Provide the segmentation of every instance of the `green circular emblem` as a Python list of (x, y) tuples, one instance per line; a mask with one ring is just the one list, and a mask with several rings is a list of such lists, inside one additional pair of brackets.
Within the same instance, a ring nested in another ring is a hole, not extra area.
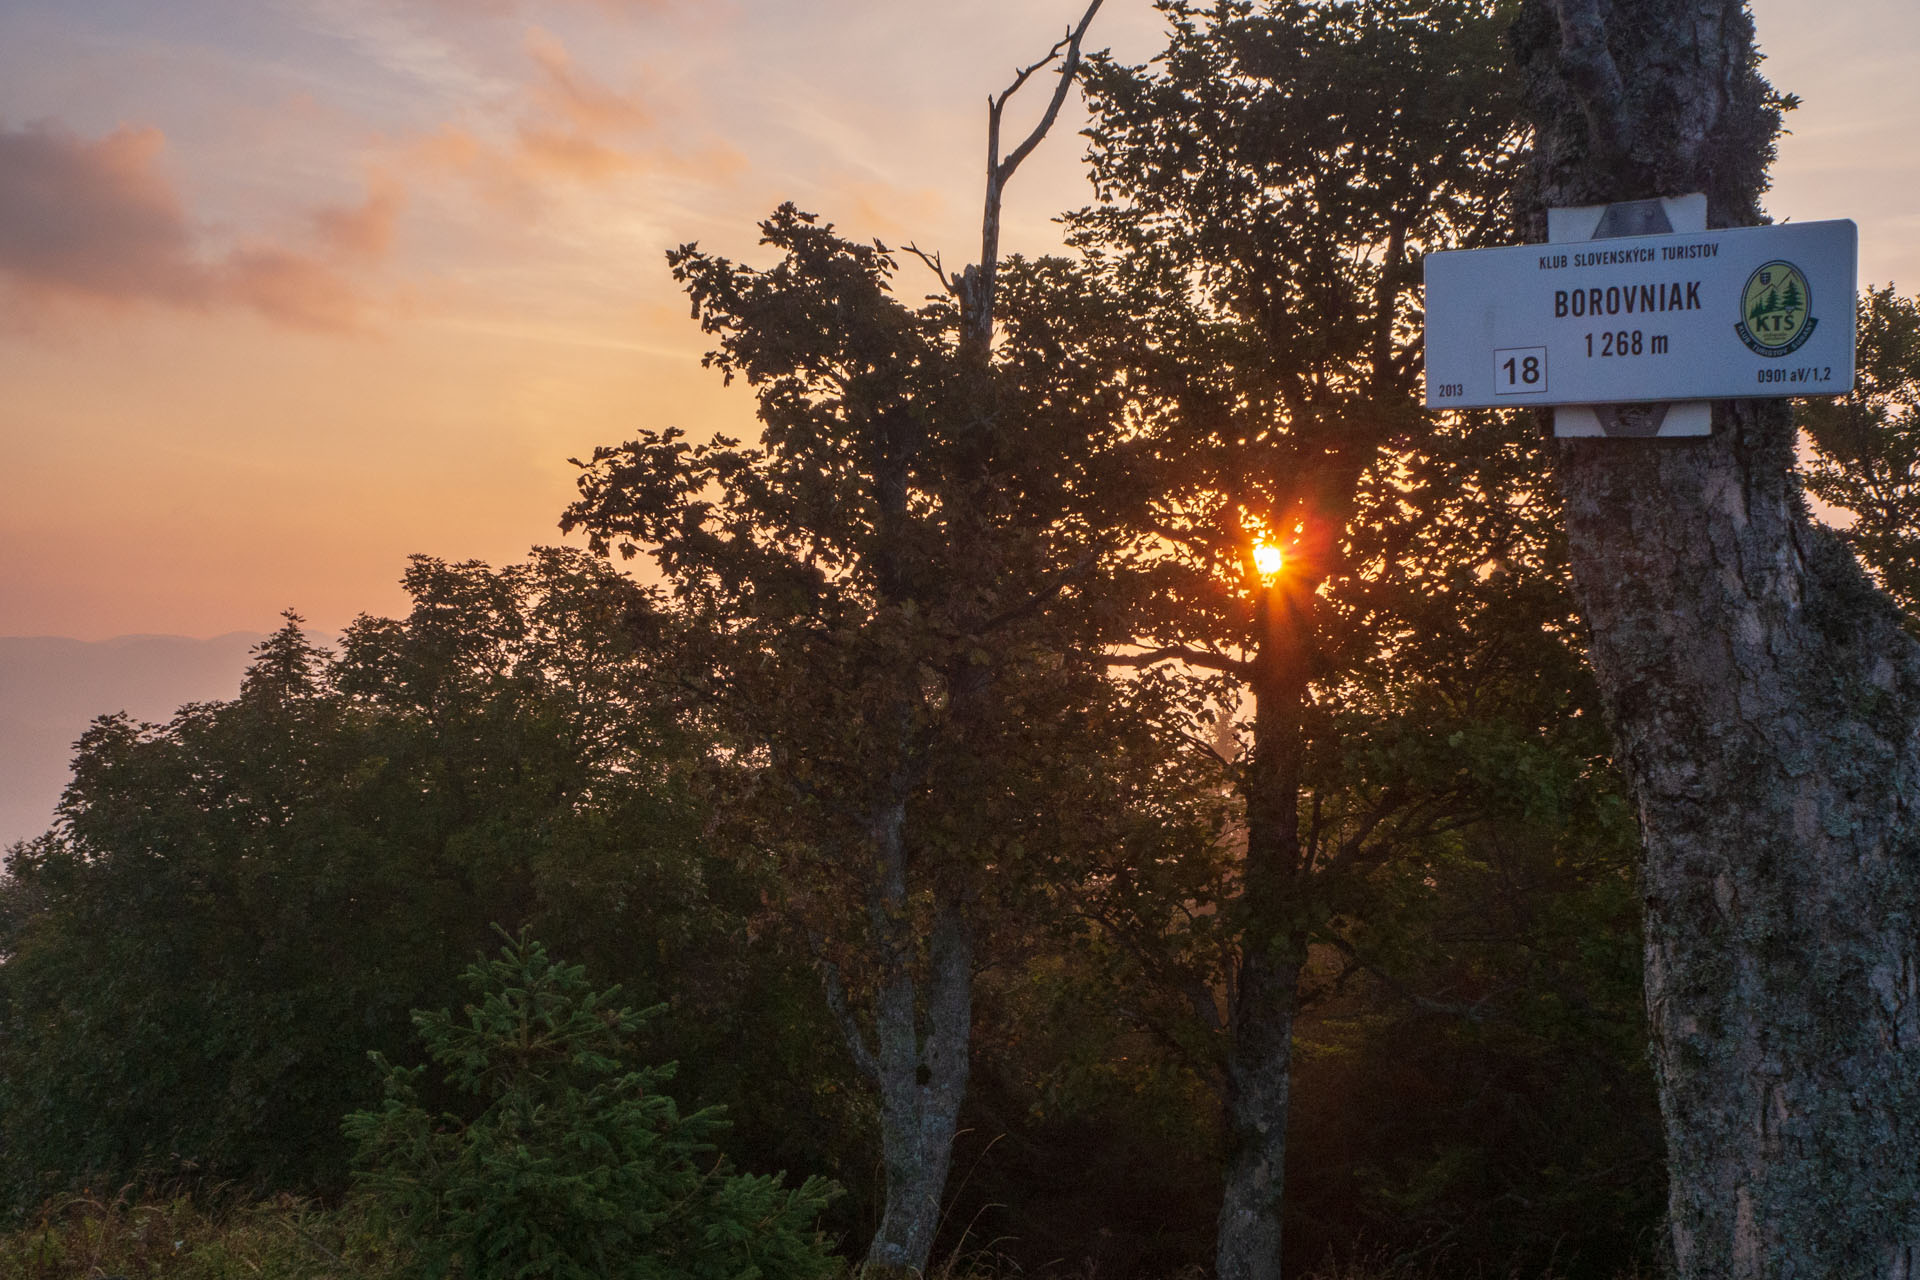
[(1743, 342), (1756, 353), (1765, 356), (1784, 356), (1796, 350), (1811, 336), (1816, 324), (1811, 312), (1810, 286), (1804, 273), (1796, 266), (1782, 259), (1763, 264), (1749, 278), (1742, 292), (1742, 318), (1736, 329)]

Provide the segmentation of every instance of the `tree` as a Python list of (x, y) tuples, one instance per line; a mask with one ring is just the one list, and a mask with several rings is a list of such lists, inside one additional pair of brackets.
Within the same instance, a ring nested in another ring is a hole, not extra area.
[(75, 1178), (192, 1172), (258, 1187), (337, 1187), (346, 1163), (336, 1121), (375, 1087), (362, 1052), (405, 1048), (409, 1008), (443, 1002), (492, 921), (540, 921), (653, 986), (662, 967), (696, 968), (681, 957), (720, 951), (717, 897), (759, 898), (698, 855), (695, 809), (683, 789), (672, 717), (662, 711), (644, 635), (659, 621), (646, 594), (583, 553), (552, 551), (504, 571), (417, 558), (405, 579), (415, 607), (404, 620), (359, 619), (335, 658), (311, 643), (295, 616), (259, 647), (236, 700), (188, 706), (163, 726), (104, 717), (82, 738), (56, 830), (10, 856), (1, 989), (0, 1081), (7, 1202), (23, 1208)]
[[(1317, 1200), (1289, 1208), (1290, 1225), (1342, 1207), (1355, 1233), (1384, 1246), (1444, 1254), (1450, 1266), (1611, 1276), (1641, 1260), (1664, 1183), (1651, 1078), (1645, 1069), (1634, 877), (1638, 832), (1615, 770), (1573, 603), (1559, 505), (1544, 471), (1545, 446), (1524, 415), (1472, 414), (1442, 418), (1403, 460), (1363, 486), (1352, 542), (1355, 560), (1370, 566), (1326, 601), (1347, 636), (1348, 659), (1324, 687), (1333, 726), (1310, 762), (1309, 791), (1325, 816), (1390, 810), (1365, 872), (1332, 876), (1318, 887), (1332, 909), (1303, 995), (1307, 1169), (1331, 1126), (1361, 1168), (1319, 1182)], [(1288, 1249), (1303, 1263), (1344, 1244), (1322, 1232), (1315, 1249)], [(1329, 1114), (1328, 1090), (1358, 1114)]]
[(1216, 1252), (1218, 1274), (1231, 1280), (1278, 1275), (1292, 1031), (1310, 947), (1335, 912), (1336, 883), (1363, 873), (1435, 815), (1390, 787), (1350, 808), (1314, 782), (1313, 754), (1336, 751), (1340, 680), (1371, 656), (1328, 605), (1378, 573), (1355, 549), (1366, 487), (1385, 487), (1420, 428), (1415, 402), (1418, 259), (1425, 248), (1480, 241), (1503, 220), (1497, 202), (1519, 133), (1511, 100), (1493, 74), (1497, 9), (1480, 3), (1219, 3), (1205, 7), (1169, 0), (1170, 44), (1154, 69), (1098, 64), (1090, 77), (1094, 179), (1103, 203), (1075, 217), (1076, 241), (1134, 311), (1149, 345), (1139, 377), (1141, 460), (1153, 496), (1135, 517), (1149, 547), (1136, 579), (1147, 605), (1134, 622), (1135, 666), (1174, 661), (1211, 674), (1218, 706), (1250, 705), (1247, 750), (1232, 772), (1244, 808), (1244, 859), (1227, 887), (1214, 975), (1187, 979), (1194, 1015), (1213, 1029), (1230, 1146)]
[(674, 1067), (633, 1068), (639, 1013), (618, 1006), (619, 988), (595, 991), (579, 966), (563, 966), (524, 933), (503, 945), (498, 959), (469, 967), (463, 977), (475, 996), (463, 1023), (444, 1010), (413, 1015), (420, 1038), (468, 1113), (433, 1117), (420, 1103), (418, 1085), (428, 1067), (397, 1068), (381, 1060), (387, 1093), (381, 1109), (348, 1115), (343, 1128), (356, 1148), (356, 1187), (366, 1194), (388, 1235), (403, 1246), (402, 1274), (432, 1280), (450, 1276), (537, 1276), (565, 1280), (823, 1280), (838, 1269), (812, 1223), (835, 1190), (817, 1177), (786, 1190), (780, 1178), (733, 1173), (711, 1155), (725, 1122), (712, 1108), (684, 1115), (663, 1089)]
[(432, 930), (433, 913), (423, 911), (397, 927), (388, 910), (409, 897), (385, 851), (336, 799), (365, 757), (348, 711), (326, 686), (329, 662), (292, 617), (260, 647), (236, 701), (187, 706), (164, 728), (103, 717), (81, 739), (56, 830), (8, 859), (8, 877), (32, 895), (35, 909), (12, 921), (4, 974), (7, 1191), (12, 1208), (28, 1207), (72, 1178), (95, 1174), (119, 1180), (186, 1169), (277, 1186), (338, 1172), (341, 1152), (330, 1136), (338, 1115), (357, 1095), (349, 1047), (332, 1048), (342, 1026), (360, 1028), (377, 1044), (390, 1017), (387, 969), (424, 971), (420, 926)]
[(1838, 400), (1811, 399), (1797, 404), (1798, 418), (1816, 450), (1806, 466), (1806, 487), (1815, 498), (1843, 510), (1851, 518), (1842, 535), (1884, 588), (1910, 617), (1920, 612), (1920, 398), (1920, 300), (1901, 297), (1891, 285), (1869, 290), (1860, 311), (1856, 387)]
[[(595, 551), (651, 555), (695, 627), (713, 639), (705, 681), (749, 781), (736, 814), (742, 836), (782, 861), (789, 909), (808, 931), (851, 1058), (877, 1095), (886, 1190), (867, 1264), (896, 1273), (926, 1268), (969, 1070), (973, 982), (997, 913), (1035, 895), (1030, 837), (1045, 820), (1051, 727), (1100, 683), (1101, 602), (1087, 587), (1113, 545), (1108, 510), (1133, 488), (1119, 431), (1125, 391), (1105, 348), (1128, 339), (1118, 317), (1060, 264), (998, 261), (999, 192), (1048, 129), (1080, 67), (1079, 46), (1097, 1), (1051, 53), (989, 102), (988, 187), (981, 262), (951, 277), (919, 250), (950, 296), (914, 309), (894, 297), (892, 252), (847, 241), (788, 204), (761, 226), (779, 261), (760, 271), (685, 246), (669, 257), (705, 330), (719, 340), (707, 363), (755, 387), (764, 431), (757, 446), (722, 438), (695, 446), (673, 429), (594, 451), (564, 525), (585, 530)], [(1009, 96), (1057, 58), (1060, 80), (1038, 127), (1002, 158), (999, 127)]]
[[(1645, 836), (1646, 980), (1669, 1156), (1671, 1245), (1682, 1277), (1912, 1276), (1920, 1263), (1920, 1007), (1914, 975), (1920, 972), (1920, 843), (1912, 814), (1920, 704), (1920, 649), (1837, 536), (1811, 520), (1794, 473), (1794, 415), (1782, 400), (1720, 403), (1708, 439), (1568, 441), (1557, 456), (1573, 567), (1595, 667)], [(1683, 7), (1647, 0), (1529, 0), (1512, 37), (1537, 135), (1533, 173), (1515, 194), (1525, 225), (1540, 240), (1545, 208), (1705, 191), (1711, 227), (1756, 224), (1783, 104), (1758, 73), (1751, 18), (1738, 0)]]

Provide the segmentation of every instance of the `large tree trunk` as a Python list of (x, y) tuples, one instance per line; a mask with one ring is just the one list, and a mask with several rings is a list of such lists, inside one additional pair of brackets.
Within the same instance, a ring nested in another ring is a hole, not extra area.
[[(1920, 649), (1835, 536), (1811, 522), (1793, 472), (1794, 424), (1784, 401), (1717, 404), (1709, 439), (1567, 441), (1558, 458), (1579, 600), (1592, 632), (1592, 657), (1642, 821), (1646, 850), (1647, 993), (1669, 1150), (1671, 1247), (1683, 1278), (1920, 1277), (1920, 953)], [(1530, 0), (1514, 32), (1539, 133), (1534, 189), (1521, 198), (1539, 240), (1544, 208), (1706, 191), (1711, 226), (1753, 224), (1777, 120), (1753, 64), (1752, 27), (1740, 0)]]

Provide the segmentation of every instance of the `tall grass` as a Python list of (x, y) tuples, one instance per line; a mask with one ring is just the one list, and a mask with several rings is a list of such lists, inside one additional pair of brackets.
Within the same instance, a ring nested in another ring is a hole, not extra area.
[(135, 1195), (130, 1189), (111, 1195), (84, 1192), (50, 1200), (31, 1220), (0, 1236), (0, 1276), (8, 1280), (244, 1280), (382, 1280), (391, 1271), (390, 1260), (366, 1229), (363, 1217), (352, 1209), (324, 1209), (310, 1201), (286, 1195), (263, 1201), (214, 1200), (183, 1195)]

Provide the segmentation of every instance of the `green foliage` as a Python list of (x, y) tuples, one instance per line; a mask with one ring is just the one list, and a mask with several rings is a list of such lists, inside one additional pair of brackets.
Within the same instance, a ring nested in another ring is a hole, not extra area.
[(1815, 449), (1804, 470), (1805, 485), (1814, 497), (1841, 510), (1850, 521), (1842, 534), (1884, 587), (1910, 616), (1920, 612), (1920, 299), (1901, 297), (1892, 284), (1868, 290), (1860, 307), (1856, 387), (1845, 398), (1795, 401), (1800, 421)]
[[(242, 695), (153, 726), (105, 719), (83, 741), (59, 828), (13, 853), (0, 892), (0, 1169), (17, 1210), (92, 1172), (117, 1179), (154, 1166), (271, 1186), (336, 1187), (347, 1164), (336, 1117), (375, 1100), (360, 1052), (405, 1053), (412, 1009), (455, 1002), (454, 972), (500, 919), (667, 1009), (637, 1018), (524, 940), (490, 965), (470, 1014), (420, 1019), (443, 1077), (389, 1067), (387, 1103), (351, 1121), (371, 1195), (415, 1275), (821, 1275), (821, 1189), (728, 1173), (712, 1153), (723, 1098), (742, 1162), (872, 1181), (875, 1111), (832, 1039), (873, 1045), (888, 990), (905, 1097), (928, 1093), (930, 936), (944, 917), (970, 933), (974, 1070), (946, 1239), (968, 1230), (1036, 1272), (1066, 1257), (1110, 1277), (1173, 1273), (1204, 1254), (1217, 1203), (1222, 1022), (1253, 921), (1246, 894), (1247, 688), (1263, 650), (1298, 679), (1290, 782), (1300, 882), (1277, 925), (1308, 938), (1289, 1189), (1289, 1268), (1365, 1248), (1496, 1272), (1560, 1262), (1589, 1275), (1637, 1254), (1660, 1200), (1657, 1131), (1642, 1053), (1633, 835), (1585, 664), (1540, 445), (1516, 416), (1425, 418), (1415, 406), (1420, 253), (1501, 238), (1517, 135), (1498, 63), (1503, 6), (1471, 0), (1170, 3), (1171, 44), (1151, 67), (1095, 66), (1092, 163), (1103, 203), (1071, 221), (1083, 258), (1004, 263), (990, 351), (967, 347), (956, 302), (903, 300), (892, 255), (784, 206), (762, 228), (774, 261), (757, 269), (687, 247), (671, 256), (724, 374), (753, 388), (765, 431), (751, 442), (659, 431), (593, 454), (567, 519), (601, 553), (647, 554), (666, 586), (648, 592), (589, 556), (549, 550), (514, 568), (415, 560), (408, 617), (357, 620), (334, 657), (289, 624), (261, 649)], [(1850, 537), (1893, 590), (1914, 602), (1920, 307), (1884, 290), (1868, 298), (1857, 396), (1809, 411), (1814, 493), (1859, 515)], [(45, 1275), (337, 1274), (271, 1251), (285, 1217), (66, 1200), (0, 1249), (33, 1246)], [(1257, 588), (1247, 549), (1256, 527), (1289, 543), (1293, 613)], [(358, 1276), (387, 1265), (348, 1212), (313, 1231)], [(1124, 645), (1169, 659), (1112, 682), (1106, 665)], [(690, 1115), (660, 1092), (669, 1056), (685, 1063)], [(836, 1028), (818, 996), (817, 962), (852, 1006)], [(849, 1233), (868, 1226), (857, 1189), (835, 1207)]]
[(387, 1098), (381, 1110), (350, 1115), (344, 1129), (357, 1146), (358, 1184), (408, 1259), (402, 1274), (426, 1280), (449, 1276), (486, 1280), (804, 1280), (830, 1275), (835, 1266), (813, 1224), (834, 1190), (818, 1177), (786, 1190), (779, 1178), (730, 1173), (714, 1155), (713, 1137), (725, 1126), (711, 1108), (684, 1115), (660, 1089), (672, 1067), (629, 1068), (639, 1015), (615, 1005), (619, 988), (593, 991), (580, 966), (561, 966), (523, 932), (492, 961), (470, 967), (465, 976), (476, 997), (460, 1021), (445, 1011), (415, 1016), (421, 1040), (471, 1114), (434, 1118), (419, 1104), (418, 1085), (427, 1068), (403, 1069), (385, 1064)]
[(1219, 1111), (1208, 1080), (1182, 1052), (1140, 1026), (1137, 1011), (1159, 994), (1145, 984), (1116, 985), (1100, 948), (1108, 939), (1094, 934), (1080, 953), (1062, 950), (983, 976), (976, 993), (979, 1024), (969, 1098), (956, 1154), (956, 1184), (948, 1221), (967, 1233), (952, 1246), (959, 1250), (988, 1248), (1024, 1275), (1059, 1269), (1122, 1280), (1178, 1275), (1209, 1252), (1219, 1211)]
[[(25, 1224), (0, 1234), (0, 1274), (12, 1280), (95, 1280), (116, 1276), (134, 1280), (399, 1280), (394, 1256), (372, 1230), (362, 1204), (330, 1209), (293, 1197), (207, 1206), (185, 1197), (109, 1198), (65, 1195), (41, 1207)], [(1463, 1280), (1495, 1274), (1463, 1267), (1397, 1262), (1384, 1250), (1363, 1261), (1317, 1266), (1297, 1273), (1305, 1280)], [(929, 1271), (932, 1280), (1014, 1280), (1018, 1277), (1064, 1280), (1087, 1272), (1054, 1266), (1020, 1269), (984, 1249)], [(1194, 1280), (1196, 1269), (1160, 1264), (1138, 1271), (1127, 1271), (1129, 1239), (1122, 1237), (1105, 1257), (1115, 1264), (1112, 1273), (1136, 1275), (1142, 1280)], [(1609, 1280), (1641, 1280), (1657, 1271), (1623, 1272)], [(1137, 1226), (1147, 1229), (1157, 1215), (1149, 1201)], [(1536, 1280), (1562, 1280), (1558, 1268), (1537, 1274)]]
[(1604, 1278), (1625, 1265), (1653, 1261), (1664, 1209), (1663, 1143), (1645, 1049), (1638, 900), (1630, 867), (1636, 852), (1632, 821), (1617, 797), (1602, 796), (1572, 822), (1528, 823), (1516, 815), (1432, 842), (1422, 857), (1401, 859), (1374, 887), (1384, 900), (1352, 935), (1349, 957), (1327, 956), (1325, 978), (1340, 977), (1299, 1028), (1298, 1165), (1292, 1213), (1307, 1257), (1365, 1240), (1407, 1256), (1475, 1261), (1499, 1273), (1554, 1263), (1568, 1275)]
[[(669, 257), (715, 347), (707, 363), (754, 388), (764, 429), (755, 443), (659, 430), (593, 453), (566, 521), (599, 551), (651, 557), (701, 643), (687, 667), (731, 776), (717, 782), (722, 837), (777, 864), (781, 913), (814, 952), (840, 1011), (843, 1038), (870, 1084), (892, 1091), (880, 1114), (894, 1145), (888, 1179), (941, 1178), (947, 1145), (931, 1110), (952, 1111), (965, 1084), (971, 977), (1050, 906), (1050, 879), (1084, 847), (1062, 839), (1084, 807), (1073, 783), (1105, 724), (1103, 641), (1113, 634), (1112, 594), (1102, 589), (1115, 546), (1113, 510), (1139, 490), (1124, 435), (1124, 365), (1111, 351), (1131, 340), (1109, 297), (1060, 260), (1007, 263), (998, 278), (998, 340), (987, 353), (961, 339), (962, 310), (944, 300), (913, 306), (896, 295), (894, 256), (881, 245), (856, 243), (788, 204), (761, 226), (774, 263), (752, 268), (686, 246)], [(922, 1219), (929, 1197), (914, 1190), (894, 1197)]]
[(10, 855), (1, 921), (0, 1195), (17, 1212), (84, 1178), (116, 1184), (156, 1170), (298, 1190), (338, 1186), (346, 1171), (338, 1116), (372, 1099), (360, 1055), (405, 1047), (409, 1008), (447, 1002), (463, 960), (487, 938), (488, 921), (569, 923), (551, 931), (626, 978), (686, 972), (719, 953), (720, 898), (757, 906), (758, 891), (699, 855), (675, 737), (639, 638), (660, 635), (647, 595), (580, 552), (547, 552), (506, 571), (417, 559), (406, 577), (415, 608), (405, 620), (359, 619), (336, 659), (310, 643), (294, 618), (260, 648), (236, 700), (188, 706), (164, 726), (104, 718), (81, 740), (58, 828)]
[[(1125, 514), (1150, 535), (1120, 578), (1141, 660), (1186, 663), (1191, 733), (1220, 737), (1219, 781), (1242, 794), (1247, 854), (1242, 878), (1218, 877), (1184, 965), (1188, 981), (1219, 982), (1236, 959), (1236, 928), (1295, 947), (1329, 918), (1343, 873), (1391, 855), (1401, 826), (1417, 825), (1449, 780), (1430, 771), (1422, 786), (1355, 791), (1340, 761), (1381, 732), (1419, 733), (1405, 707), (1359, 696), (1367, 684), (1420, 681), (1396, 646), (1416, 629), (1381, 612), (1445, 577), (1407, 520), (1432, 470), (1428, 419), (1417, 407), (1420, 258), (1428, 250), (1484, 242), (1503, 228), (1506, 183), (1521, 133), (1510, 92), (1497, 73), (1502, 10), (1494, 3), (1168, 3), (1159, 5), (1171, 28), (1167, 49), (1147, 67), (1098, 61), (1089, 79), (1093, 173), (1103, 201), (1069, 220), (1089, 267), (1150, 342), (1137, 351), (1134, 464), (1148, 480), (1148, 497)], [(1284, 550), (1284, 569), (1263, 579), (1250, 553), (1257, 538)], [(1210, 735), (1206, 713), (1239, 715), (1234, 731)]]
[(1368, 478), (1353, 546), (1366, 569), (1335, 602), (1350, 645), (1369, 656), (1340, 681), (1332, 751), (1316, 761), (1316, 783), (1347, 813), (1378, 812), (1396, 794), (1411, 804), (1382, 818), (1395, 853), (1341, 887), (1315, 979), (1316, 1001), (1300, 1031), (1299, 1168), (1292, 1224), (1307, 1258), (1363, 1240), (1405, 1256), (1473, 1261), (1495, 1273), (1554, 1264), (1569, 1275), (1604, 1276), (1648, 1259), (1664, 1202), (1661, 1135), (1645, 1050), (1635, 818), (1617, 771), (1573, 604), (1560, 517), (1539, 437), (1522, 415), (1470, 415), (1440, 423), (1418, 454), (1389, 459)]
[[(1420, 255), (1506, 238), (1509, 188), (1525, 134), (1498, 49), (1509, 11), (1493, 3), (1163, 3), (1173, 30), (1166, 51), (1148, 67), (1097, 66), (1092, 162), (1103, 203), (1073, 217), (1077, 243), (1157, 343), (1140, 384), (1139, 464), (1150, 473), (1156, 543), (1141, 561), (1138, 641), (1149, 653), (1220, 673), (1194, 690), (1247, 717), (1234, 733), (1187, 725), (1219, 749), (1215, 782), (1245, 796), (1245, 871), (1187, 881), (1116, 865), (1090, 905), (1131, 944), (1104, 954), (1139, 1021), (1203, 1072), (1212, 1066), (1201, 1029), (1227, 1022), (1218, 998), (1248, 947), (1291, 934), (1305, 963), (1287, 1232), (1289, 1269), (1372, 1243), (1495, 1269), (1542, 1267), (1558, 1250), (1600, 1270), (1635, 1251), (1660, 1202), (1657, 1127), (1641, 1050), (1632, 814), (1621, 797), (1570, 594), (1556, 499), (1528, 418), (1486, 414), (1435, 419), (1417, 409)], [(1284, 543), (1288, 565), (1268, 586), (1247, 551), (1257, 533)], [(1264, 904), (1255, 877), (1262, 846), (1282, 872)]]

